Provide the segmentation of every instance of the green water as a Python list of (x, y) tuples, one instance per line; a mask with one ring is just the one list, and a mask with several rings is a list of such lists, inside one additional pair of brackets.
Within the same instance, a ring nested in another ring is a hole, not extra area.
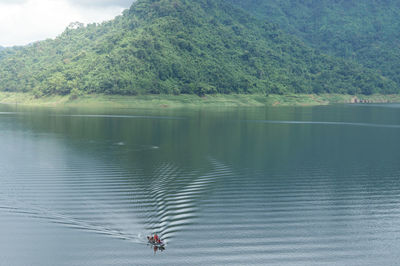
[[(315, 107), (243, 108), (201, 110), (69, 109), (28, 108), (0, 105), (0, 265), (146, 265), (150, 264), (173, 265), (395, 265), (399, 262), (400, 214), (400, 105), (347, 105)], [(157, 231), (167, 243), (165, 251), (156, 251), (146, 244), (146, 236)]]

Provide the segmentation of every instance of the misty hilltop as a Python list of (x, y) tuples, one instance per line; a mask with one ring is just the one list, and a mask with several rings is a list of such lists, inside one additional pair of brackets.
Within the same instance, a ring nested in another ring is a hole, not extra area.
[[(349, 52), (351, 56), (334, 49), (329, 49), (323, 46), (336, 46), (328, 41), (324, 43), (294, 27), (289, 26), (289, 19), (280, 18), (288, 23), (279, 23), (278, 15), (283, 17), (278, 1), (271, 1), (201, 0), (197, 1), (181, 0), (138, 0), (120, 16), (109, 22), (85, 25), (78, 23), (73, 24), (55, 39), (38, 42), (26, 46), (3, 50), (0, 54), (0, 91), (34, 92), (37, 96), (53, 94), (63, 95), (80, 92), (130, 95), (143, 94), (177, 94), (184, 93), (201, 95), (211, 93), (345, 93), (352, 94), (393, 93), (398, 91), (398, 79), (383, 68), (373, 66), (379, 62), (371, 57), (367, 63)], [(276, 8), (276, 17), (270, 15), (270, 6)], [(250, 2), (249, 6), (242, 4)], [(355, 55), (360, 51), (354, 50)]]

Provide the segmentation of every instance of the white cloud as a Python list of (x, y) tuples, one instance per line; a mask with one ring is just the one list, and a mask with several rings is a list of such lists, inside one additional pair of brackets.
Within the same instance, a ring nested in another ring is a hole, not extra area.
[(4, 46), (23, 45), (39, 40), (49, 38), (53, 38), (60, 34), (71, 22), (78, 21), (85, 23), (98, 22), (111, 19), (122, 12), (123, 9), (129, 7), (132, 1), (122, 0), (117, 1), (105, 0), (92, 1), (84, 0), (0, 0), (0, 45)]

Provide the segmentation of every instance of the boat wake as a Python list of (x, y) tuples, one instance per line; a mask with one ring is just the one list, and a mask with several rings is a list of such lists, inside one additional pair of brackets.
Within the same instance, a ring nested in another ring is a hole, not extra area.
[[(1, 185), (4, 189), (3, 194), (0, 194), (0, 212), (7, 212), (21, 214), (33, 218), (41, 219), (68, 227), (104, 235), (136, 243), (147, 243), (147, 236), (157, 232), (167, 244), (176, 234), (195, 222), (199, 214), (199, 207), (223, 176), (231, 175), (231, 168), (212, 158), (208, 158), (207, 170), (200, 170), (186, 171), (170, 163), (162, 163), (152, 171), (150, 182), (146, 182), (142, 171), (137, 168), (135, 176), (128, 179), (124, 176), (129, 174), (123, 172), (113, 173), (113, 179), (103, 179), (90, 175), (83, 175), (78, 179), (61, 181), (53, 179), (31, 177), (31, 179), (23, 178), (19, 181), (7, 182)], [(16, 182), (28, 182), (30, 179), (32, 190), (23, 190), (15, 189)], [(53, 203), (49, 203), (41, 197), (48, 195)], [(64, 191), (66, 196), (60, 195), (58, 191)], [(102, 175), (107, 176), (106, 171)], [(39, 199), (35, 197), (41, 195)]]
[(32, 204), (28, 204), (24, 202), (14, 199), (8, 199), (0, 198), (0, 211), (13, 213), (14, 214), (21, 214), (30, 217), (34, 218), (47, 220), (53, 223), (62, 225), (67, 227), (86, 231), (104, 235), (123, 240), (129, 241), (135, 243), (143, 243), (143, 237), (139, 234), (129, 234), (119, 229), (115, 228), (98, 225), (57, 212), (53, 210), (48, 209)]
[(231, 175), (231, 169), (225, 165), (212, 158), (208, 158), (211, 165), (211, 171), (206, 174), (202, 175), (197, 172), (187, 173), (181, 173), (169, 164), (164, 165), (155, 171), (159, 175), (150, 185), (150, 194), (155, 200), (153, 212), (147, 219), (148, 229), (162, 235), (164, 239), (168, 240), (174, 237), (175, 233), (179, 232), (189, 225), (195, 223), (195, 219), (199, 214), (198, 210), (202, 199), (206, 198), (207, 194), (211, 192), (213, 185), (219, 181), (224, 175)]

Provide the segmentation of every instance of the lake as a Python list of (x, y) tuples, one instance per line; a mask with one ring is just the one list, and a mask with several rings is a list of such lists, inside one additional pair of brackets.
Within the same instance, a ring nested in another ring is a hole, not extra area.
[[(0, 265), (15, 266), (94, 265), (397, 265), (400, 257), (400, 105), (385, 104), (303, 107), (180, 109), (176, 110), (39, 108), (0, 105)], [(157, 231), (167, 243), (165, 250), (155, 250), (146, 244), (146, 236)]]

